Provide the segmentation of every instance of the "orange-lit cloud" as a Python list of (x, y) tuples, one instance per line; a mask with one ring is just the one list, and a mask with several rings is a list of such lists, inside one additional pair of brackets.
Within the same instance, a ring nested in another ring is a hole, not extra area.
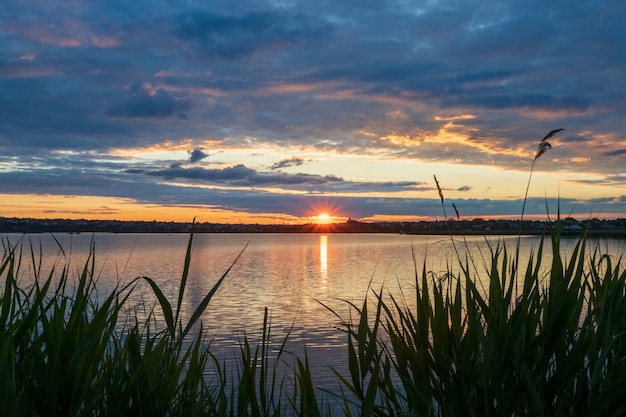
[(252, 213), (238, 212), (198, 205), (167, 205), (145, 204), (129, 199), (88, 196), (31, 195), (0, 194), (0, 217), (36, 218), (55, 218), (101, 220), (121, 220), (125, 221), (146, 220), (188, 222), (195, 218), (199, 221), (215, 223), (256, 223), (263, 224), (296, 223), (306, 222), (306, 219), (300, 219), (296, 217), (278, 213)]
[(337, 85), (333, 83), (313, 83), (309, 84), (299, 83), (275, 83), (275, 84), (266, 86), (260, 89), (256, 90), (256, 93), (262, 95), (284, 94), (295, 93), (301, 93), (315, 91), (325, 90)]

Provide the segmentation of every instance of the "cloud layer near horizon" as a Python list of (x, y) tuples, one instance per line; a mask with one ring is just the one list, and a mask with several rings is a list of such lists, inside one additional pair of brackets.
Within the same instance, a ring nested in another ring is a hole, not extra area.
[(213, 1), (207, 5), (175, 1), (93, 2), (77, 0), (62, 2), (6, 0), (0, 18), (0, 164), (0, 194), (46, 194), (120, 197), (157, 205), (202, 205), (245, 213), (270, 213), (306, 218), (313, 201), (324, 200), (345, 217), (442, 215), (431, 174), (441, 178), (446, 192), (468, 216), (517, 214), (537, 141), (552, 128), (566, 128), (551, 140), (553, 148), (536, 166), (536, 185), (531, 190), (530, 213), (545, 213), (545, 198), (558, 198), (574, 213), (626, 213), (626, 170), (622, 159), (626, 151), (626, 30), (626, 2), (521, 1), (498, 4), (482, 1), (399, 2), (395, 1), (333, 2)]

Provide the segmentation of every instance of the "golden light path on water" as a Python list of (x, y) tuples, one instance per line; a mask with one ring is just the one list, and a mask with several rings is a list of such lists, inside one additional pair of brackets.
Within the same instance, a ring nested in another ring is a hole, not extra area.
[(325, 288), (327, 284), (328, 278), (328, 235), (321, 235), (320, 238), (320, 279), (323, 287)]

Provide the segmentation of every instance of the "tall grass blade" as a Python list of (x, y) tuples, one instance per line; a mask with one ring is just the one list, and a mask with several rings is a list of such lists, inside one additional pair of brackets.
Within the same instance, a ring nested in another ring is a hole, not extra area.
[(191, 260), (191, 256), (194, 239), (195, 223), (195, 217), (192, 223), (190, 235), (187, 246), (183, 270), (180, 284), (175, 317), (174, 322), (177, 326), (179, 322), (180, 313), (182, 309), (183, 301), (184, 294), (188, 277)]
[(179, 342), (182, 342), (193, 326), (205, 311), (210, 301), (226, 277), (242, 255), (246, 249), (249, 243), (247, 243), (228, 268), (216, 283), (202, 300), (193, 313), (185, 327), (181, 333), (179, 337)]
[(176, 334), (176, 323), (174, 318), (173, 311), (171, 305), (169, 301), (160, 288), (152, 278), (145, 276), (139, 277), (147, 282), (148, 282), (158, 301), (160, 306), (166, 323), (167, 329), (171, 337), (174, 338)]

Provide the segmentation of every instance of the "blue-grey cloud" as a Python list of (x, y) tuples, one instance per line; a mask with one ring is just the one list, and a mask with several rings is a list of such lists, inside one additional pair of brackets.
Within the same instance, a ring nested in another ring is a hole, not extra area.
[(135, 84), (129, 88), (127, 96), (124, 100), (112, 105), (106, 112), (107, 116), (114, 117), (141, 118), (161, 118), (171, 116), (178, 113), (180, 114), (191, 107), (191, 102), (187, 98), (174, 96), (164, 91), (159, 91), (155, 93), (151, 92), (146, 88)]
[[(348, 181), (334, 175), (319, 175), (300, 173), (291, 174), (285, 173), (263, 172), (249, 168), (242, 164), (220, 169), (196, 168), (187, 168), (177, 165), (164, 169), (147, 172), (148, 175), (168, 179), (179, 179), (239, 187), (279, 187), (286, 189), (314, 192), (337, 190), (348, 191), (358, 191), (364, 188), (375, 189), (379, 191), (399, 191), (419, 188), (424, 189), (424, 184), (412, 181), (359, 182)], [(127, 173), (137, 172), (128, 170)]]
[(274, 164), (269, 169), (273, 170), (294, 166), (299, 166), (303, 164), (304, 163), (304, 159), (299, 157), (290, 157), (292, 158), (284, 159)]
[(621, 155), (626, 154), (626, 149), (617, 149), (612, 151), (606, 152), (603, 154), (606, 156), (617, 156)]
[[(53, 174), (32, 172), (3, 174), (3, 178), (8, 181), (2, 192), (19, 193), (27, 186), (30, 192), (39, 194), (78, 195), (93, 195), (109, 197), (120, 197), (135, 200), (141, 203), (177, 206), (207, 206), (249, 213), (283, 213), (293, 216), (301, 217), (313, 215), (321, 206), (330, 207), (338, 214), (358, 218), (364, 218), (376, 215), (389, 215), (443, 217), (441, 204), (438, 198), (411, 198), (348, 196), (339, 197), (314, 194), (284, 194), (259, 190), (183, 187), (167, 184), (155, 184), (150, 175), (141, 175), (141, 170), (130, 170), (121, 173), (109, 172), (98, 173), (97, 170), (86, 174), (73, 168)], [(553, 216), (558, 211), (570, 213), (575, 217), (583, 218), (603, 212), (612, 213), (626, 212), (626, 195), (613, 198), (586, 200), (567, 198), (528, 198), (525, 211), (526, 215)], [(458, 198), (453, 200), (463, 219), (488, 216), (501, 217), (520, 213), (522, 205), (522, 199), (503, 200), (468, 198)], [(235, 172), (240, 171), (246, 173), (245, 169), (239, 168), (224, 174), (225, 177), (236, 178)], [(436, 189), (431, 192), (436, 196)], [(109, 185), (115, 183), (114, 188)]]
[(247, 11), (243, 13), (218, 13), (205, 9), (197, 8), (182, 13), (177, 17), (178, 23), (176, 34), (184, 39), (192, 41), (204, 52), (232, 59), (261, 50), (273, 48), (283, 48), (289, 45), (310, 39), (318, 39), (322, 36), (326, 36), (332, 29), (331, 25), (320, 21), (310, 21), (303, 15), (275, 10), (255, 11)]
[(209, 155), (198, 149), (196, 149), (191, 152), (190, 157), (190, 163), (194, 163), (204, 159), (208, 157)]
[(449, 107), (455, 107), (476, 106), (495, 109), (502, 108), (524, 108), (547, 109), (558, 109), (568, 111), (585, 111), (591, 106), (590, 98), (569, 96), (561, 97), (555, 97), (551, 95), (539, 93), (515, 95), (509, 94), (487, 95), (477, 95), (475, 90), (469, 94), (459, 94), (454, 98), (442, 100), (442, 105)]
[(616, 199), (613, 197), (599, 197), (597, 198), (591, 198), (586, 201), (592, 204), (597, 203), (608, 203), (615, 202)]

